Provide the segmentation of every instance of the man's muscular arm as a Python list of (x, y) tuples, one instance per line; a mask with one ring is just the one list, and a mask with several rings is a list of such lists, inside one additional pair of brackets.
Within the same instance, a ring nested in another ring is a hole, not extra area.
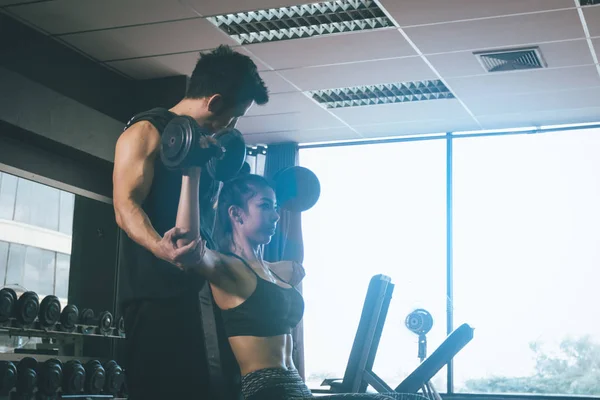
[(179, 266), (179, 258), (191, 250), (189, 247), (193, 247), (194, 243), (176, 250), (174, 244), (175, 237), (181, 234), (177, 229), (172, 229), (162, 237), (156, 232), (141, 205), (148, 195), (152, 184), (154, 173), (154, 162), (160, 147), (160, 135), (153, 125), (146, 121), (143, 121), (135, 124), (124, 132), (118, 140), (116, 145), (113, 178), (113, 200), (117, 225), (126, 232), (131, 239), (151, 252), (157, 257)]

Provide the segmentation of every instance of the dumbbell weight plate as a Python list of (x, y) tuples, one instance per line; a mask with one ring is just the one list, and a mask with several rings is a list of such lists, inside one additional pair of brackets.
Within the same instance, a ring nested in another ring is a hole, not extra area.
[(63, 374), (62, 391), (66, 394), (78, 394), (83, 391), (86, 377), (85, 369), (81, 362), (77, 360), (69, 360), (65, 365), (63, 370)]
[(246, 158), (246, 144), (242, 134), (237, 129), (230, 129), (225, 132), (218, 135), (217, 141), (219, 146), (225, 150), (223, 157), (219, 159), (215, 158), (211, 158), (206, 165), (206, 170), (213, 179), (224, 182), (233, 178), (239, 173), (243, 166)]
[(123, 335), (124, 333), (125, 335), (125, 325), (124, 318), (125, 317), (121, 316), (118, 321), (117, 326), (119, 334)]
[(113, 395), (117, 395), (121, 389), (124, 382), (124, 376), (122, 368), (113, 360), (109, 360), (104, 366), (105, 371), (106, 375), (106, 379), (104, 388), (104, 392)]
[(8, 361), (0, 361), (0, 396), (5, 396), (16, 386), (17, 380), (17, 368), (12, 362)]
[(85, 391), (91, 394), (99, 394), (102, 390), (104, 386), (106, 378), (105, 370), (97, 359), (87, 362), (85, 368), (86, 372)]
[(17, 302), (16, 313), (17, 318), (20, 323), (27, 326), (32, 324), (35, 320), (38, 315), (39, 307), (39, 299), (38, 295), (34, 292), (29, 291), (22, 294), (19, 298)]
[(93, 310), (91, 309), (83, 309), (79, 315), (79, 323), (85, 325), (93, 325), (94, 323), (95, 315)]
[(43, 363), (39, 369), (38, 378), (38, 389), (44, 394), (51, 396), (56, 394), (61, 385), (63, 376), (62, 367), (62, 363), (56, 359), (49, 359)]
[(4, 288), (0, 290), (0, 322), (4, 322), (8, 321), (10, 317), (14, 315), (14, 311), (16, 306), (17, 298), (16, 292), (10, 288)]
[(165, 128), (161, 136), (161, 160), (166, 167), (173, 169), (184, 167), (189, 159), (194, 145), (197, 141), (194, 137), (194, 131), (192, 123), (196, 122), (184, 116), (173, 118)]
[(43, 328), (49, 328), (54, 326), (59, 321), (61, 314), (61, 307), (60, 300), (55, 295), (49, 295), (44, 298), (40, 304), (38, 317), (40, 324)]
[(65, 331), (70, 332), (74, 331), (79, 320), (79, 315), (78, 308), (74, 305), (68, 304), (62, 311), (60, 317), (61, 328)]
[(36, 359), (30, 357), (26, 357), (21, 359), (17, 365), (18, 376), (17, 377), (17, 393), (27, 394), (32, 393), (37, 385), (37, 373), (36, 371), (37, 363)]
[(301, 212), (306, 211), (314, 206), (317, 202), (320, 196), (320, 182), (316, 175), (310, 170), (304, 167), (296, 166), (292, 166), (278, 171), (273, 178), (278, 205), (283, 209), (294, 212)]
[(111, 313), (107, 311), (103, 311), (99, 316), (98, 323), (98, 327), (100, 331), (100, 333), (105, 334), (110, 332), (112, 328), (113, 318)]

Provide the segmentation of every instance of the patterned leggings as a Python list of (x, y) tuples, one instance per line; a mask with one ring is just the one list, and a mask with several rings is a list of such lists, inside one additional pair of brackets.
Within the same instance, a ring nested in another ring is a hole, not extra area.
[(395, 393), (375, 394), (338, 394), (314, 397), (311, 392), (305, 384), (296, 370), (286, 370), (278, 368), (269, 368), (252, 372), (242, 377), (242, 392), (245, 400), (293, 400), (316, 399), (334, 400), (343, 399), (366, 400), (426, 400), (422, 396), (414, 394)]

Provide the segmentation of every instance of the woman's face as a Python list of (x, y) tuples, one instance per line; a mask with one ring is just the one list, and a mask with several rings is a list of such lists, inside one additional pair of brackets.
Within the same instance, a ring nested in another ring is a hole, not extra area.
[(239, 227), (244, 235), (252, 242), (256, 244), (268, 244), (275, 232), (276, 226), (279, 219), (279, 215), (277, 211), (276, 199), (274, 191), (271, 188), (268, 187), (256, 190), (256, 195), (249, 199), (247, 203), (247, 209), (242, 211), (242, 223)]

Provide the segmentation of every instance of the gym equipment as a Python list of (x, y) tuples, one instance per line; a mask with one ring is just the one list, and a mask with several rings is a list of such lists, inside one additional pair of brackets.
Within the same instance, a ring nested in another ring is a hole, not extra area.
[(121, 316), (118, 321), (117, 324), (118, 333), (122, 335), (126, 334), (125, 333), (125, 325), (124, 318), (125, 317)]
[(94, 325), (95, 315), (94, 311), (91, 309), (87, 309), (87, 308), (82, 310), (79, 314), (79, 324), (86, 325)]
[(86, 378), (86, 372), (84, 367), (79, 360), (69, 360), (64, 366), (63, 370), (62, 391), (65, 394), (71, 394), (69, 395), (79, 394), (83, 391)]
[(104, 368), (98, 360), (91, 360), (85, 364), (85, 382), (84, 389), (87, 394), (99, 394), (104, 387), (106, 379), (106, 374)]
[(0, 361), (0, 396), (8, 396), (8, 393), (16, 386), (17, 380), (17, 369), (13, 362), (7, 361)]
[[(242, 134), (235, 129), (228, 129), (214, 136), (218, 143), (218, 147), (213, 146), (206, 148), (200, 147), (200, 137), (205, 136), (212, 136), (209, 132), (200, 127), (192, 117), (186, 116), (176, 116), (169, 122), (162, 133), (160, 154), (163, 164), (168, 168), (172, 169), (187, 168), (191, 166), (206, 166), (206, 170), (215, 180), (226, 181), (236, 176), (242, 167), (246, 156), (246, 145)], [(216, 158), (222, 150), (222, 158)]]
[(111, 329), (112, 329), (113, 317), (111, 313), (107, 311), (104, 311), (99, 314), (97, 325), (99, 329), (101, 334), (106, 334), (110, 333)]
[(18, 394), (25, 398), (29, 398), (34, 391), (37, 385), (38, 376), (36, 371), (37, 365), (37, 360), (32, 357), (26, 357), (21, 359), (17, 365), (17, 372), (18, 370), (16, 389)]
[(50, 328), (56, 325), (60, 318), (61, 312), (61, 306), (60, 301), (57, 296), (51, 295), (47, 295), (42, 301), (39, 306), (38, 319), (42, 328)]
[(54, 396), (61, 386), (63, 378), (62, 364), (60, 360), (54, 359), (49, 359), (42, 364), (38, 364), (37, 374), (38, 376), (37, 383), (39, 392), (48, 396)]
[[(427, 355), (427, 341), (426, 334), (433, 328), (433, 317), (427, 310), (421, 309), (416, 309), (408, 315), (405, 321), (406, 327), (412, 332), (418, 335), (418, 356), (421, 363), (424, 361)], [(422, 387), (422, 391), (424, 395), (432, 400), (442, 400), (440, 396), (431, 381), (426, 381)]]
[(106, 374), (106, 378), (104, 388), (104, 393), (109, 394), (115, 396), (121, 391), (125, 378), (123, 369), (112, 359), (103, 365)]
[(39, 307), (39, 297), (35, 292), (29, 291), (23, 293), (19, 298), (16, 305), (16, 315), (18, 322), (24, 326), (29, 326), (34, 323), (35, 320), (38, 315)]
[(301, 212), (306, 211), (313, 207), (317, 202), (320, 196), (321, 189), (319, 180), (315, 174), (310, 170), (306, 168), (298, 166), (294, 166), (280, 170), (274, 175), (273, 180), (278, 204), (282, 209), (294, 212)]
[(430, 331), (433, 326), (433, 317), (429, 312), (423, 309), (417, 309), (409, 314), (405, 320), (405, 324), (408, 329), (419, 336), (419, 348), (418, 355), (421, 362), (426, 358), (427, 348), (426, 334)]
[(16, 306), (17, 298), (16, 292), (10, 288), (4, 288), (0, 290), (0, 322), (6, 322), (14, 315), (14, 311)]
[[(365, 393), (368, 385), (380, 393), (416, 393), (439, 372), (442, 367), (450, 362), (458, 352), (473, 339), (473, 330), (468, 324), (464, 324), (450, 334), (445, 341), (406, 378), (394, 390), (372, 371), (374, 361), (394, 288), (389, 277), (382, 275), (376, 275), (371, 280), (367, 293), (356, 335), (343, 379), (325, 379), (320, 386), (329, 386), (330, 389), (310, 389), (315, 393)], [(427, 318), (427, 313), (422, 310), (415, 314), (411, 314), (406, 322), (409, 327), (417, 332), (424, 332), (431, 328)]]
[(61, 313), (60, 318), (61, 329), (68, 332), (72, 332), (76, 329), (76, 325), (79, 320), (79, 313), (78, 309), (75, 305), (69, 304), (63, 309)]

